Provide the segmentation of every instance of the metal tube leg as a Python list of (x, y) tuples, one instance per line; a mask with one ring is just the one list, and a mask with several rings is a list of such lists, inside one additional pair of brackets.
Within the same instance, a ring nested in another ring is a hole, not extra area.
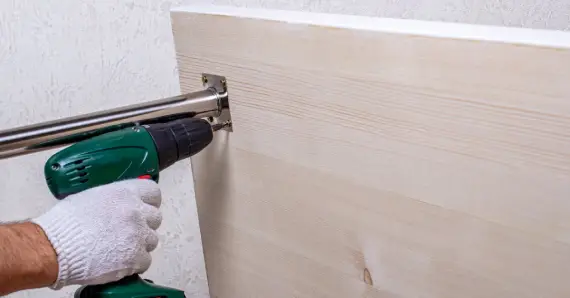
[(204, 118), (224, 116), (223, 121), (227, 121), (227, 116), (229, 112), (227, 86), (223, 77), (204, 74), (202, 80), (206, 89), (201, 91), (139, 104), (47, 122), (6, 130), (0, 132), (0, 159), (51, 149), (80, 141), (102, 133), (124, 127), (157, 122), (162, 122), (181, 118), (194, 117)]

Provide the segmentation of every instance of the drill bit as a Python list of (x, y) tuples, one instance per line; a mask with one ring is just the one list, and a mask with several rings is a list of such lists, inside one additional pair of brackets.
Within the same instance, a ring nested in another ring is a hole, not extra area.
[(212, 130), (215, 132), (222, 129), (226, 127), (231, 127), (232, 124), (231, 121), (225, 121), (227, 122), (213, 124), (212, 126)]

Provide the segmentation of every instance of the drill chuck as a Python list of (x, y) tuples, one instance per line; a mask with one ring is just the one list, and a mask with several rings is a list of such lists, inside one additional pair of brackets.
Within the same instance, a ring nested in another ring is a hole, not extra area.
[(154, 141), (158, 155), (159, 163), (159, 170), (162, 171), (176, 162), (191, 156), (199, 152), (209, 145), (213, 139), (213, 129), (210, 123), (206, 120), (194, 118), (182, 119), (165, 123), (152, 124), (143, 126), (151, 136)]

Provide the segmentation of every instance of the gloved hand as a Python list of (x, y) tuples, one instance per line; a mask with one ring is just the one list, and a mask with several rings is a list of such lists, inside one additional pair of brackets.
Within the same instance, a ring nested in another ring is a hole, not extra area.
[(158, 237), (155, 231), (161, 224), (162, 218), (159, 208), (161, 203), (161, 194), (158, 185), (152, 180), (136, 179), (118, 182), (98, 187), (67, 197), (46, 213), (32, 220), (44, 230), (57, 255), (59, 270), (58, 278), (51, 288), (58, 289), (67, 285), (87, 285), (100, 284), (116, 281), (126, 276), (146, 271), (151, 263), (150, 252), (157, 247)]

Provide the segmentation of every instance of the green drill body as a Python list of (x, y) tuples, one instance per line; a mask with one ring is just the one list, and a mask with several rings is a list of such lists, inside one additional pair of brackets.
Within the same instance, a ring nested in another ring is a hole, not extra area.
[(121, 180), (136, 178), (145, 175), (150, 175), (150, 178), (158, 182), (159, 176), (159, 160), (154, 142), (147, 130), (142, 127), (132, 127), (104, 134), (75, 144), (53, 155), (46, 163), (44, 169), (46, 179), (49, 189), (56, 198), (62, 199), (71, 194), (77, 193), (87, 189)]
[(121, 279), (120, 281), (103, 285), (89, 286), (85, 286), (78, 289), (75, 293), (74, 298), (185, 298), (184, 292), (181, 290), (161, 286), (153, 284), (151, 281), (142, 279), (138, 274)]
[[(105, 133), (77, 143), (53, 155), (46, 163), (44, 168), (46, 181), (51, 192), (57, 199), (63, 199), (68, 196), (91, 188), (127, 179), (151, 179), (158, 182), (160, 172), (177, 161), (191, 156), (197, 153), (207, 146), (213, 139), (213, 128), (207, 120), (190, 118), (164, 123), (159, 123), (125, 128)], [(114, 283), (102, 285), (81, 287), (75, 294), (75, 298), (185, 298), (183, 291), (156, 285), (136, 275), (132, 275)]]

